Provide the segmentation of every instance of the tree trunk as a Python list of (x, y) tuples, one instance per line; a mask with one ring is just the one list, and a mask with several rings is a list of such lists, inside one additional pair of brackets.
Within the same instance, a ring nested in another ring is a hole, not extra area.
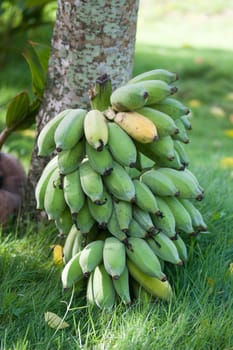
[[(139, 0), (93, 0), (89, 1), (83, 0), (58, 0), (57, 16), (52, 39), (52, 47), (49, 65), (47, 82), (41, 107), (38, 115), (36, 128), (38, 134), (44, 125), (59, 112), (66, 108), (89, 108), (88, 90), (92, 88), (97, 77), (105, 73), (109, 75), (112, 81), (113, 89), (129, 80), (132, 74), (136, 31), (138, 4)], [(32, 153), (31, 167), (29, 171), (27, 192), (25, 200), (27, 213), (33, 213), (35, 206), (34, 189), (43, 168), (48, 159), (37, 157), (37, 149), (36, 144)]]

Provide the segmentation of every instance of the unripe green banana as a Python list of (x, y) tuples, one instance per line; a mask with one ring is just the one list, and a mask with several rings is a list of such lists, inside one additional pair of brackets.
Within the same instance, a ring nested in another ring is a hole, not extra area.
[(177, 88), (174, 86), (172, 86), (161, 80), (145, 80), (136, 84), (140, 84), (144, 87), (148, 94), (148, 97), (146, 101), (145, 105), (150, 105), (158, 102), (171, 95), (172, 95), (177, 92)]
[(79, 252), (70, 259), (63, 269), (62, 272), (61, 276), (63, 289), (68, 289), (72, 287), (75, 283), (79, 281), (83, 278), (83, 273), (80, 264), (80, 258), (81, 252)]
[(204, 192), (204, 190), (200, 184), (197, 178), (193, 173), (192, 171), (187, 168), (186, 167), (185, 172), (188, 176), (192, 178), (192, 179), (196, 184), (202, 192), (203, 194)]
[(114, 110), (119, 111), (132, 111), (145, 105), (146, 102), (148, 97), (148, 93), (144, 87), (140, 84), (128, 84), (123, 86), (122, 86), (117, 89), (112, 93), (110, 98), (111, 104)]
[(177, 235), (177, 239), (173, 241), (177, 249), (179, 255), (183, 262), (187, 262), (188, 260), (188, 254), (186, 245), (182, 238), (181, 239), (180, 235)]
[(136, 143), (137, 149), (146, 156), (156, 162), (156, 160), (160, 158), (165, 159), (170, 161), (174, 159), (175, 155), (174, 148), (174, 142), (170, 135), (162, 137), (156, 142), (148, 143), (149, 144), (144, 144)]
[(55, 224), (58, 229), (60, 234), (68, 234), (71, 229), (72, 225), (73, 225), (73, 221), (72, 216), (68, 207), (66, 207), (62, 214), (55, 220)]
[[(138, 283), (135, 279), (131, 278), (130, 283), (131, 290), (134, 297), (141, 303), (148, 305), (150, 304), (152, 299), (154, 296), (146, 290), (143, 286)], [(161, 283), (163, 283), (162, 281)]]
[(110, 233), (117, 238), (122, 242), (127, 243), (127, 238), (126, 234), (122, 231), (119, 225), (116, 215), (115, 210), (112, 210), (112, 214), (109, 221), (107, 225), (107, 227)]
[(149, 107), (144, 107), (137, 110), (138, 113), (144, 116), (154, 123), (157, 129), (159, 138), (162, 137), (169, 135), (176, 135), (179, 131), (178, 127), (172, 118), (168, 115), (164, 113)]
[(105, 239), (103, 250), (103, 261), (105, 269), (110, 276), (114, 279), (119, 279), (123, 272), (126, 264), (126, 258), (125, 245), (118, 239), (114, 237), (110, 237)]
[(161, 232), (154, 238), (150, 238), (147, 240), (149, 245), (156, 255), (161, 259), (180, 266), (183, 264), (182, 261), (179, 256), (177, 249), (172, 240), (168, 238), (165, 234)]
[(186, 171), (180, 171), (166, 167), (167, 168), (161, 168), (157, 169), (157, 172), (168, 177), (174, 184), (178, 189), (179, 193), (179, 198), (191, 199), (191, 198), (195, 199), (200, 200), (203, 198), (203, 193)]
[(66, 109), (58, 114), (47, 123), (45, 125), (41, 131), (39, 135), (37, 140), (38, 154), (40, 156), (46, 156), (48, 155), (55, 150), (56, 146), (54, 139), (54, 135), (55, 131), (59, 124), (65, 116), (69, 113), (70, 113), (71, 109)]
[(177, 128), (179, 129), (179, 133), (175, 134), (176, 135), (172, 135), (172, 137), (174, 140), (178, 140), (186, 144), (188, 144), (190, 141), (189, 137), (184, 126), (183, 121), (182, 123), (181, 119), (176, 119), (175, 123), (176, 123)]
[(189, 161), (188, 156), (186, 152), (185, 148), (182, 142), (178, 140), (173, 140), (174, 144), (174, 148), (177, 153), (178, 153), (180, 160), (181, 164), (183, 164), (186, 168), (189, 164)]
[(113, 279), (113, 282), (114, 288), (117, 294), (120, 298), (123, 303), (128, 305), (129, 304), (131, 303), (130, 291), (129, 284), (129, 275), (127, 266), (126, 265), (122, 273), (118, 279)]
[(110, 193), (117, 199), (131, 202), (134, 201), (135, 197), (135, 189), (132, 180), (123, 167), (116, 162), (114, 160), (113, 165), (113, 170), (109, 176), (103, 178), (104, 182), (104, 183)]
[(159, 279), (158, 278), (149, 276), (142, 271), (141, 271), (140, 267), (137, 267), (135, 263), (134, 263), (128, 259), (127, 260), (127, 265), (130, 273), (136, 281), (152, 295), (168, 301), (171, 300), (173, 294), (172, 291), (171, 287), (168, 281), (163, 281), (163, 282)]
[(96, 172), (91, 166), (89, 160), (86, 160), (81, 163), (79, 168), (80, 172), (80, 178), (81, 184), (83, 191), (86, 195), (88, 197), (96, 204), (100, 204), (101, 203), (101, 199), (103, 195), (103, 184), (102, 180), (101, 175)]
[(143, 170), (143, 169), (147, 169), (152, 168), (155, 164), (155, 162), (151, 159), (141, 152), (138, 152), (138, 156), (139, 168)]
[(63, 259), (65, 264), (69, 263), (68, 262), (72, 257), (72, 251), (74, 242), (76, 237), (78, 233), (79, 232), (75, 226), (76, 225), (73, 225), (70, 230), (66, 238), (65, 243), (63, 249)]
[(167, 159), (163, 157), (156, 157), (155, 162), (156, 160), (156, 166), (172, 168), (173, 169), (180, 170), (184, 170), (185, 167), (181, 162), (179, 155), (175, 149), (174, 154), (174, 159), (170, 160)]
[(129, 237), (128, 241), (129, 245), (127, 246), (126, 247), (126, 252), (128, 257), (141, 271), (150, 276), (159, 278), (160, 280), (165, 281), (166, 277), (164, 273), (162, 272), (159, 260), (150, 247), (147, 242), (143, 239), (135, 237)]
[(130, 223), (129, 228), (129, 229), (127, 233), (128, 236), (142, 238), (146, 238), (148, 235), (148, 233), (133, 217)]
[(177, 74), (169, 71), (165, 69), (154, 69), (140, 74), (129, 80), (127, 84), (137, 83), (142, 81), (149, 80), (161, 80), (168, 83), (171, 83), (177, 80), (178, 80), (178, 78)]
[(95, 268), (93, 275), (93, 284), (92, 282), (93, 290), (93, 294), (95, 302), (98, 307), (102, 309), (110, 309), (114, 306), (115, 300), (115, 291), (111, 277), (108, 274), (105, 269), (103, 263)]
[(109, 133), (109, 137), (108, 146), (111, 153), (114, 159), (119, 163), (124, 166), (133, 167), (135, 167), (137, 156), (137, 151), (134, 143), (128, 134), (119, 126), (115, 123), (113, 122), (109, 122), (108, 125)]
[(198, 231), (207, 231), (207, 226), (200, 211), (198, 210), (190, 200), (186, 199), (180, 199), (181, 204), (183, 205), (188, 212), (191, 218), (194, 229)]
[(102, 203), (103, 204), (99, 205), (94, 204), (88, 197), (88, 204), (89, 210), (92, 216), (97, 223), (98, 223), (99, 227), (104, 228), (108, 227), (107, 226), (107, 224), (111, 216), (113, 207), (112, 200), (111, 196), (109, 194), (105, 189), (103, 193)]
[(101, 240), (96, 240), (92, 242), (91, 242), (85, 246), (81, 252), (79, 262), (82, 270), (85, 277), (88, 277), (93, 270), (102, 262), (103, 258), (103, 252), (104, 242)]
[(36, 208), (42, 210), (44, 209), (44, 199), (47, 185), (51, 175), (56, 168), (58, 167), (57, 160), (57, 156), (55, 156), (55, 157), (51, 159), (45, 167), (36, 185), (35, 192), (36, 204)]
[(98, 151), (102, 151), (105, 145), (107, 144), (108, 140), (108, 129), (107, 122), (105, 118), (103, 113), (98, 110), (94, 109), (88, 112), (85, 117), (84, 122), (84, 133), (87, 141), (90, 145), (92, 147), (96, 150)]
[(153, 193), (148, 186), (139, 180), (138, 179), (134, 179), (133, 181), (135, 189), (136, 198), (135, 200), (135, 204), (141, 209), (157, 215), (161, 215), (161, 213), (158, 207), (157, 201), (156, 198)]
[(162, 196), (175, 196), (179, 195), (179, 193), (178, 189), (174, 184), (168, 177), (163, 174), (159, 173), (156, 169), (152, 169), (145, 172), (141, 175), (140, 180), (148, 186), (155, 195)]
[(84, 118), (87, 112), (83, 109), (72, 109), (61, 121), (55, 131), (54, 138), (56, 146), (57, 151), (68, 150), (74, 147), (79, 141), (83, 135), (84, 131), (83, 126), (84, 122)]
[(156, 198), (157, 200), (158, 206), (163, 215), (162, 217), (158, 217), (157, 215), (151, 215), (152, 220), (155, 226), (168, 236), (169, 238), (174, 239), (176, 236), (175, 223), (175, 219), (173, 214), (169, 207), (166, 203), (162, 197), (157, 196)]
[(171, 210), (174, 216), (176, 224), (176, 230), (179, 231), (192, 235), (195, 234), (194, 229), (192, 225), (192, 221), (190, 215), (178, 199), (174, 197), (165, 197), (164, 199)]
[(44, 200), (44, 207), (50, 221), (52, 219), (54, 220), (58, 219), (66, 208), (66, 204), (62, 187), (62, 180), (60, 177), (59, 170), (55, 169), (53, 173), (51, 175), (47, 185)]
[(78, 252), (82, 250), (83, 250), (84, 247), (91, 242), (93, 242), (96, 238), (97, 234), (97, 230), (95, 226), (92, 227), (88, 233), (83, 233), (79, 231), (81, 230), (77, 230), (76, 226), (74, 225), (77, 231), (77, 234), (75, 238), (73, 243), (72, 256), (73, 256)]
[(63, 187), (64, 193), (64, 197), (66, 202), (69, 207), (72, 214), (74, 213), (78, 213), (80, 211), (84, 204), (85, 200), (85, 196), (82, 189), (80, 179), (80, 174), (79, 169), (78, 169), (73, 172), (64, 176)]
[(73, 215), (73, 219), (78, 229), (84, 234), (88, 234), (90, 230), (91, 230), (95, 223), (95, 221), (92, 216), (89, 210), (89, 208), (86, 200), (83, 206), (77, 214), (78, 215)]
[(140, 114), (135, 111), (133, 112), (121, 112), (116, 114), (114, 118), (114, 122), (122, 128), (132, 139), (136, 140), (141, 143), (149, 143), (157, 140), (158, 138), (158, 134), (156, 126), (153, 122), (141, 114)]
[(127, 233), (129, 228), (129, 224), (130, 224), (132, 217), (132, 204), (129, 202), (124, 201), (120, 200), (114, 200), (113, 203), (113, 205), (117, 220), (120, 228), (123, 232)]
[(150, 214), (146, 211), (141, 209), (135, 205), (134, 207), (133, 205), (133, 217), (140, 225), (144, 229), (150, 234), (154, 234), (156, 230), (156, 228), (153, 223)]
[(189, 109), (180, 102), (180, 101), (173, 98), (168, 97), (162, 100), (158, 103), (150, 105), (150, 108), (152, 108), (160, 111), (168, 115), (173, 119), (175, 120), (179, 118), (184, 115), (188, 114), (189, 113)]
[(188, 116), (189, 115), (184, 115), (180, 117), (180, 119), (184, 126), (186, 130), (192, 130), (192, 125)]
[(62, 151), (58, 153), (58, 164), (59, 170), (62, 175), (65, 175), (70, 173), (76, 170), (79, 166), (81, 162), (85, 155), (85, 144), (84, 140), (80, 140), (74, 147), (68, 150)]
[(86, 143), (86, 154), (91, 166), (95, 171), (101, 175), (106, 176), (110, 174), (113, 169), (112, 164), (113, 160), (111, 155), (109, 151), (106, 147), (103, 148), (101, 152), (100, 152), (95, 149), (87, 142)]
[(88, 305), (94, 306), (95, 304), (94, 296), (93, 291), (93, 278), (94, 272), (91, 272), (91, 273), (88, 278), (86, 293), (86, 297)]

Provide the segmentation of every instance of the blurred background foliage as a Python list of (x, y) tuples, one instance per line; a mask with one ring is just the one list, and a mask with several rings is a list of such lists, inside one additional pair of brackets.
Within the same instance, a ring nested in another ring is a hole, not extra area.
[[(198, 163), (207, 162), (203, 157), (203, 148), (209, 153), (208, 161), (214, 164), (233, 164), (232, 154), (233, 116), (233, 72), (232, 68), (233, 56), (233, 46), (231, 42), (233, 35), (233, 0), (214, 0), (210, 2), (197, 1), (163, 0), (141, 0), (139, 9), (136, 44), (134, 74), (158, 67), (165, 68), (177, 72), (180, 77), (178, 98), (188, 105), (193, 111), (193, 131), (191, 140), (194, 145), (190, 151)], [(0, 131), (5, 124), (6, 109), (12, 97), (22, 91), (26, 91), (31, 99), (33, 96), (32, 82), (29, 68), (23, 54), (28, 48), (29, 42), (39, 43), (45, 45), (50, 45), (57, 4), (55, 0), (2, 0), (0, 4), (0, 64), (1, 68), (0, 99)], [(4, 147), (5, 151), (13, 153), (21, 159), (27, 169), (34, 140), (34, 126), (28, 129), (14, 133), (7, 141)]]

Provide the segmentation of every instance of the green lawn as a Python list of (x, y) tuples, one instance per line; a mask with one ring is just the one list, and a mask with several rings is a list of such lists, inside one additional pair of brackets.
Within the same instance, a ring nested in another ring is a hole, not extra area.
[[(187, 18), (176, 13), (176, 18), (182, 18), (184, 31), (176, 34), (175, 43), (169, 33), (176, 32), (178, 24), (168, 10), (172, 2), (174, 7), (177, 2), (163, 1), (158, 4), (156, 20), (156, 31), (153, 39), (149, 25), (153, 19), (148, 8), (140, 15), (138, 29), (140, 30), (136, 48), (134, 74), (157, 67), (165, 68), (177, 72), (180, 77), (177, 97), (192, 109), (193, 115), (192, 121), (193, 129), (190, 133), (190, 144), (186, 146), (190, 160), (190, 169), (195, 173), (205, 190), (205, 198), (198, 205), (208, 225), (210, 233), (191, 240), (189, 244), (189, 262), (184, 267), (167, 269), (167, 274), (175, 292), (176, 298), (169, 304), (158, 301), (143, 303), (135, 302), (129, 307), (120, 305), (110, 312), (86, 308), (84, 296), (62, 291), (60, 279), (60, 268), (53, 265), (50, 247), (56, 234), (55, 230), (45, 222), (37, 231), (33, 223), (25, 224), (25, 229), (9, 228), (9, 232), (2, 233), (0, 247), (0, 274), (1, 278), (0, 299), (0, 349), (9, 350), (46, 350), (74, 349), (161, 350), (229, 350), (233, 348), (233, 274), (229, 268), (233, 260), (233, 235), (232, 231), (233, 209), (233, 166), (222, 167), (223, 158), (233, 157), (233, 138), (226, 135), (225, 131), (233, 129), (231, 116), (233, 115), (233, 72), (232, 68), (233, 54), (227, 36), (231, 29), (225, 13), (229, 11), (232, 1), (213, 1), (212, 11), (201, 2), (196, 2), (204, 7), (187, 10), (191, 2), (177, 8), (183, 14), (188, 11)], [(10, 96), (22, 88), (29, 88), (30, 80), (26, 64), (18, 57), (16, 61), (12, 61), (5, 68), (2, 77), (0, 104), (4, 104)], [(212, 20), (217, 16), (221, 24), (221, 33), (215, 43), (212, 37), (211, 21), (205, 23), (206, 28), (198, 43), (194, 30), (189, 36), (186, 29), (190, 26), (189, 19), (200, 15), (201, 11), (207, 11)], [(48, 327), (44, 320), (45, 311), (55, 312), (61, 317), (66, 315), (65, 320), (69, 325), (67, 329), (57, 331)], [(27, 140), (22, 151), (23, 162), (28, 165), (28, 158), (33, 139)], [(14, 136), (5, 149), (14, 149)], [(144, 19), (146, 26), (140, 26)], [(26, 74), (22, 77), (22, 69)]]

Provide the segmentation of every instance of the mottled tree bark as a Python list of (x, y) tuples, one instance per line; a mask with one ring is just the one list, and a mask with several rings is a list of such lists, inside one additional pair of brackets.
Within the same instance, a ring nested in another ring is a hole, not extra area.
[[(58, 0), (57, 16), (52, 39), (52, 50), (49, 65), (47, 82), (42, 103), (37, 119), (37, 135), (47, 122), (63, 109), (68, 108), (89, 108), (88, 90), (92, 88), (97, 77), (105, 73), (111, 77), (113, 88), (121, 85), (131, 78), (132, 72), (135, 43), (138, 5), (139, 0)], [(34, 188), (44, 166), (48, 159), (42, 159), (37, 157), (36, 143), (32, 155), (31, 165), (28, 177), (28, 184), (26, 200), (27, 213), (35, 209)]]

